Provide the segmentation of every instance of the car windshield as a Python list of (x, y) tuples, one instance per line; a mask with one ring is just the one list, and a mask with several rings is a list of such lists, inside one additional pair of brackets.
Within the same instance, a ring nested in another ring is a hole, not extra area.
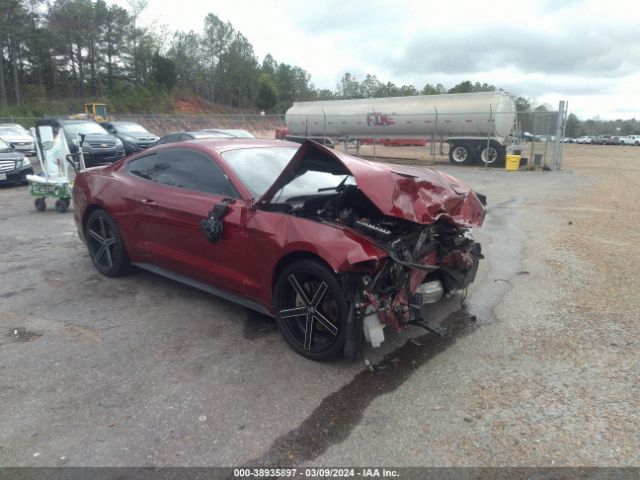
[(0, 136), (25, 136), (26, 134), (24, 131), (20, 131), (18, 128), (14, 127), (0, 127)]
[[(240, 178), (251, 194), (256, 198), (261, 196), (268, 190), (290, 161), (298, 149), (294, 147), (273, 147), (271, 148), (253, 148), (233, 150), (225, 152), (221, 155)], [(334, 175), (326, 172), (308, 171), (286, 184), (277, 194), (274, 198), (274, 204), (292, 197), (314, 195), (326, 191), (332, 191), (333, 188), (345, 183), (353, 184), (353, 178), (345, 175)]]
[(106, 130), (98, 124), (94, 122), (76, 122), (72, 123), (63, 123), (62, 126), (64, 130), (68, 135), (87, 134), (107, 134)]
[(148, 131), (142, 126), (138, 124), (134, 123), (115, 123), (113, 124), (118, 131), (130, 133), (148, 133)]

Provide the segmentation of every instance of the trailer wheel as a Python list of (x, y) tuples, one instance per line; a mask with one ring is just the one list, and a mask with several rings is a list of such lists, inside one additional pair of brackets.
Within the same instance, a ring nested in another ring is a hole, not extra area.
[(37, 211), (41, 212), (46, 210), (46, 202), (44, 198), (36, 198), (34, 202), (35, 207)]
[(472, 149), (470, 145), (466, 143), (460, 144), (451, 144), (449, 152), (449, 161), (451, 164), (466, 165), (471, 164), (473, 157)]
[(486, 144), (481, 150), (479, 157), (482, 163), (488, 166), (495, 167), (499, 167), (504, 166), (505, 162), (505, 152), (503, 147), (497, 144), (492, 142), (487, 148)]

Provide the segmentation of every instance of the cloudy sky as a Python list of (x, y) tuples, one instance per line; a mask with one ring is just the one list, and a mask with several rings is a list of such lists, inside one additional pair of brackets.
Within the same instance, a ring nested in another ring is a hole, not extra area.
[[(314, 84), (319, 87), (334, 89), (340, 77), (347, 71), (362, 79), (366, 73), (373, 73), (382, 81), (390, 80), (397, 84), (411, 84), (420, 89), (427, 83), (441, 83), (449, 88), (463, 80), (491, 83), (515, 94), (556, 106), (561, 98), (568, 100), (570, 110), (582, 118), (598, 117), (605, 119), (640, 117), (640, 8), (636, 1), (608, 0), (540, 0), (536, 2), (494, 0), (490, 1), (420, 0), (316, 0), (312, 2), (289, 0), (148, 0), (148, 7), (142, 18), (144, 22), (165, 25), (171, 30), (202, 30), (203, 18), (210, 12), (231, 23), (251, 41), (260, 60), (269, 52), (279, 61), (297, 65), (311, 73)], [(126, 7), (126, 0), (116, 1)]]

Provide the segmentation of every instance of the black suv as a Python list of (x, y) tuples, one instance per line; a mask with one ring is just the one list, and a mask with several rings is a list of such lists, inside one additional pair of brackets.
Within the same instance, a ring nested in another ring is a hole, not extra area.
[(125, 150), (127, 154), (145, 149), (152, 145), (158, 140), (158, 136), (150, 132), (143, 126), (135, 122), (117, 121), (119, 122), (101, 122), (100, 124), (105, 130), (119, 138), (123, 142)]
[(96, 122), (89, 120), (71, 120), (55, 118), (40, 119), (36, 123), (36, 127), (43, 126), (51, 126), (55, 136), (59, 131), (61, 127), (63, 129), (70, 152), (73, 154), (79, 151), (78, 135), (81, 134), (85, 136), (84, 143), (82, 149), (85, 161), (85, 165), (88, 167), (111, 163), (125, 156), (125, 150), (122, 141), (118, 138), (110, 134)]

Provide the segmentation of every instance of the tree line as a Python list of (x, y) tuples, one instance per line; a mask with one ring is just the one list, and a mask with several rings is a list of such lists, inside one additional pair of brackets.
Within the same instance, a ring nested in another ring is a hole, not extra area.
[(229, 22), (224, 21), (212, 13), (204, 18), (202, 31), (168, 32), (165, 28), (142, 26), (139, 20), (147, 5), (147, 0), (130, 0), (128, 9), (101, 0), (1, 0), (0, 15), (0, 107), (31, 108), (35, 105), (42, 105), (49, 109), (65, 109), (65, 102), (81, 99), (102, 99), (112, 101), (115, 110), (130, 111), (136, 110), (149, 111), (170, 108), (170, 93), (176, 89), (188, 90), (217, 104), (279, 112), (284, 111), (296, 100), (361, 98), (497, 90), (493, 85), (463, 82), (448, 90), (442, 85), (425, 85), (420, 91), (412, 85), (399, 85), (379, 80), (369, 73), (361, 82), (349, 73), (344, 74), (334, 90), (316, 88), (311, 80), (311, 75), (301, 67), (279, 62), (269, 53), (260, 63), (250, 41)]

